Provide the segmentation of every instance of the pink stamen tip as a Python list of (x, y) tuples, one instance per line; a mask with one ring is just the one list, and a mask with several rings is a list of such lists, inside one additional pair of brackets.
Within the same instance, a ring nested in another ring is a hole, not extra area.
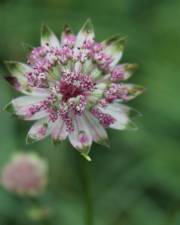
[(113, 83), (110, 88), (106, 91), (105, 96), (107, 101), (109, 102), (113, 102), (114, 100), (121, 99), (125, 99), (123, 100), (127, 99), (128, 91), (123, 85), (119, 84), (117, 84)]
[(92, 113), (99, 121), (104, 127), (108, 127), (116, 121), (115, 118), (114, 118), (109, 114), (103, 113), (100, 109), (96, 108), (93, 108), (92, 111)]
[(44, 126), (43, 126), (38, 129), (38, 133), (40, 136), (44, 136), (46, 134), (47, 128)]
[(79, 139), (81, 143), (81, 144), (85, 145), (88, 144), (89, 140), (88, 136), (84, 133), (80, 133), (79, 135)]
[(111, 80), (114, 81), (118, 81), (123, 80), (125, 71), (124, 72), (124, 68), (120, 65), (116, 66), (113, 70), (111, 74)]

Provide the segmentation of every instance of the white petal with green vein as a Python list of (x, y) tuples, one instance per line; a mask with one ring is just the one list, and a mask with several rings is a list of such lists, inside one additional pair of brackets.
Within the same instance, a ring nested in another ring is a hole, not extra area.
[(42, 119), (33, 124), (33, 125), (30, 129), (27, 135), (26, 142), (27, 144), (35, 142), (43, 139), (50, 135), (52, 128), (52, 122), (51, 124), (48, 120), (48, 118), (43, 118), (45, 119)]
[(139, 95), (143, 93), (144, 89), (145, 88), (140, 85), (132, 84), (121, 84), (123, 85), (121, 86), (126, 88), (128, 92), (128, 96), (127, 96), (126, 100), (131, 100), (135, 98)]
[(28, 86), (28, 82), (27, 77), (26, 77), (28, 73), (32, 72), (32, 68), (26, 64), (18, 62), (12, 61), (6, 61), (5, 64), (11, 75), (13, 77), (17, 80), (19, 86), (18, 89), (20, 91), (23, 93), (27, 93), (29, 88)]
[(51, 31), (52, 30), (45, 25), (42, 25), (41, 32), (41, 45), (44, 46), (48, 45), (52, 47), (56, 47), (58, 48), (60, 47), (60, 43), (58, 39), (55, 34)]
[(69, 133), (69, 139), (72, 145), (78, 150), (82, 153), (87, 154), (89, 153), (90, 147), (92, 143), (92, 137), (89, 131), (87, 126), (79, 116), (76, 116), (76, 118), (74, 118), (73, 123), (74, 127), (74, 131)]
[(89, 111), (85, 111), (84, 116), (82, 116), (83, 120), (86, 121), (87, 126), (91, 134), (94, 141), (98, 143), (106, 146), (109, 147), (109, 143), (108, 136), (106, 131), (99, 122)]
[(61, 121), (63, 120), (59, 118), (55, 123), (53, 126), (52, 130), (51, 135), (52, 138), (55, 143), (60, 141), (65, 140), (68, 134), (66, 128), (66, 126), (64, 122), (65, 121)]
[(110, 128), (121, 130), (126, 129), (135, 129), (137, 128), (132, 121), (131, 121), (129, 116), (132, 109), (129, 107), (119, 103), (113, 103), (111, 104), (110, 104), (106, 107), (105, 108), (101, 108), (102, 112), (110, 114), (110, 115), (115, 118), (116, 122), (112, 124), (111, 123)]
[(91, 40), (89, 41), (93, 40), (95, 36), (94, 31), (93, 25), (90, 19), (88, 19), (80, 30), (77, 36), (75, 47), (75, 51), (78, 47), (81, 47), (85, 40), (88, 41), (86, 40)]
[(28, 111), (30, 108), (30, 107), (38, 105), (44, 98), (40, 97), (39, 98), (35, 97), (26, 96), (22, 96), (12, 100), (5, 108), (5, 110), (25, 120), (37, 120), (42, 118), (46, 116), (47, 116), (47, 112), (43, 111), (45, 110), (40, 110), (39, 112), (35, 113), (31, 116), (29, 116)]
[(126, 39), (119, 36), (119, 35), (115, 35), (117, 36), (114, 36), (108, 39), (101, 43), (104, 45), (104, 52), (108, 54), (108, 55), (112, 57), (113, 60), (111, 64), (112, 67), (116, 65), (120, 60), (123, 54), (124, 47), (126, 40)]

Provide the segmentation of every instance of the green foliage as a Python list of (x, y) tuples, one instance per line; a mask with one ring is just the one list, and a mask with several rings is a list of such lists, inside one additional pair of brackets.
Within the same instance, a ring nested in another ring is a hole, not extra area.
[[(129, 104), (142, 112), (143, 116), (136, 119), (139, 131), (109, 131), (111, 145), (110, 149), (94, 144), (91, 153), (92, 162), (84, 162), (82, 157), (70, 147), (69, 143), (65, 142), (55, 146), (48, 140), (26, 146), (25, 141), (26, 134), (30, 125), (14, 118), (5, 112), (1, 112), (0, 119), (0, 164), (1, 168), (13, 152), (22, 149), (26, 151), (33, 149), (48, 159), (50, 166), (49, 183), (48, 190), (36, 200), (23, 199), (8, 193), (0, 188), (0, 225), (56, 225), (60, 224), (67, 225), (75, 224), (80, 225), (85, 225), (85, 220), (93, 220), (95, 225), (180, 225), (180, 141), (179, 137), (180, 117), (180, 105), (178, 100), (180, 79), (179, 72), (179, 44), (180, 35), (179, 22), (180, 16), (179, 12), (180, 4), (178, 0), (171, 1), (167, 0), (119, 0), (104, 1), (60, 0), (37, 0), (16, 0), (12, 1), (0, 0), (0, 58), (1, 62), (0, 93), (0, 108), (4, 107), (16, 93), (11, 89), (2, 77), (8, 73), (1, 61), (8, 60), (24, 61), (25, 55), (21, 43), (28, 43), (32, 45), (38, 45), (39, 41), (40, 27), (42, 23), (48, 24), (58, 35), (67, 22), (76, 31), (89, 16), (93, 20), (98, 41), (117, 32), (128, 37), (123, 62), (138, 63), (141, 67), (131, 79), (135, 83), (140, 83), (147, 88), (145, 93), (136, 100)], [(87, 209), (93, 216), (87, 214)], [(48, 213), (43, 213), (46, 208)]]

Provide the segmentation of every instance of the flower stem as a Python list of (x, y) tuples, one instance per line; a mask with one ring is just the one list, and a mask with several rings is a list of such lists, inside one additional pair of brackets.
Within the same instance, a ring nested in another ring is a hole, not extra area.
[(82, 178), (83, 186), (84, 199), (85, 209), (85, 224), (88, 225), (92, 225), (94, 224), (93, 211), (93, 205), (92, 196), (91, 183), (90, 170), (90, 166), (89, 162), (88, 162), (82, 158), (81, 161)]

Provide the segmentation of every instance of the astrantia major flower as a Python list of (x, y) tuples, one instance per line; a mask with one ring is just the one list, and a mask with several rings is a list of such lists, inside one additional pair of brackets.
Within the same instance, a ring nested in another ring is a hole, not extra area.
[(47, 171), (48, 169), (46, 161), (45, 161), (35, 154), (33, 153), (19, 153), (14, 155), (13, 155), (12, 159), (5, 165), (2, 171), (1, 178), (1, 183), (5, 189), (6, 188), (9, 191), (22, 195), (34, 196), (40, 194), (44, 189), (47, 183)]
[(76, 36), (72, 33), (69, 27), (65, 26), (60, 42), (50, 29), (45, 26), (42, 27), (41, 38), (41, 47), (33, 48), (28, 57), (27, 64), (15, 62), (6, 62), (8, 68), (11, 74), (7, 79), (16, 89), (25, 95), (12, 100), (5, 109), (25, 120), (34, 120), (36, 121), (30, 130), (27, 136), (27, 142), (33, 142), (44, 138), (50, 135), (55, 142), (63, 140), (68, 137), (72, 145), (77, 149), (89, 160), (88, 154), (93, 141), (102, 144), (108, 145), (108, 136), (105, 128), (112, 128), (122, 130), (132, 125), (129, 114), (134, 111), (129, 107), (121, 104), (138, 96), (144, 90), (141, 86), (122, 82), (129, 78), (137, 67), (137, 64), (118, 64), (122, 56), (125, 40), (118, 35), (112, 37), (100, 43), (96, 42), (93, 26), (88, 19)]

